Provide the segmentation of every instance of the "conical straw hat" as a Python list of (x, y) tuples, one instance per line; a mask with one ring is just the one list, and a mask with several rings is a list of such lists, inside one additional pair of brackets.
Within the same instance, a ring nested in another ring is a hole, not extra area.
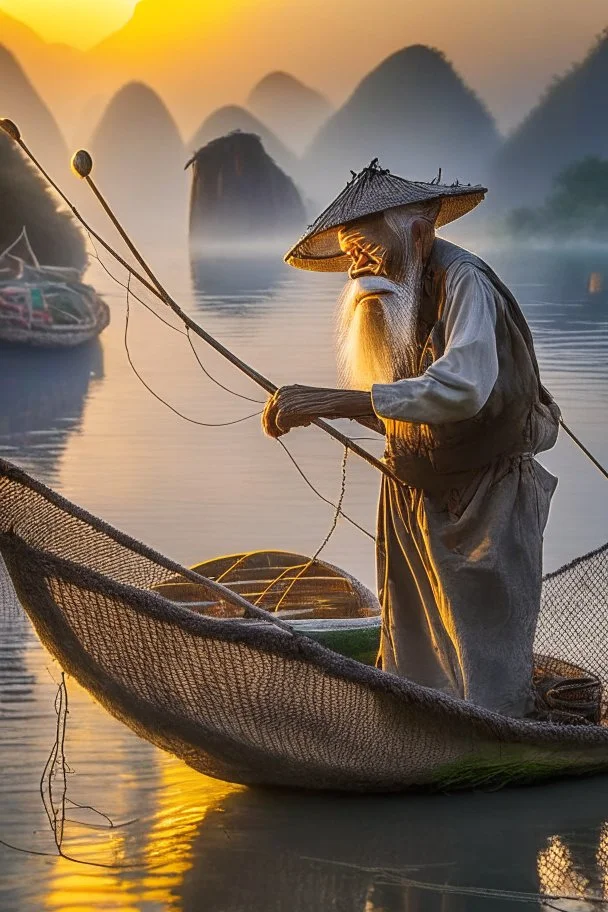
[(436, 221), (436, 227), (440, 227), (468, 213), (484, 199), (487, 189), (480, 185), (465, 185), (457, 182), (451, 185), (443, 185), (437, 182), (428, 183), (409, 181), (380, 168), (376, 158), (369, 166), (353, 176), (344, 189), (313, 223), (298, 242), (285, 256), (285, 262), (299, 268), (318, 271), (347, 271), (350, 265), (350, 258), (341, 251), (338, 239), (339, 229), (347, 223), (393, 208), (413, 204), (441, 200), (441, 205)]

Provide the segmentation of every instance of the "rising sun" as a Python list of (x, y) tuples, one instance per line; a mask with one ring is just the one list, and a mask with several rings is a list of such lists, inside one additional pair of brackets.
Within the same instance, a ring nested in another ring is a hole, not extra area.
[(120, 27), (130, 18), (136, 5), (136, 0), (104, 0), (98, 3), (84, 3), (80, 0), (0, 0), (0, 11), (8, 14), (31, 28), (45, 41), (62, 43), (84, 49), (89, 48)]

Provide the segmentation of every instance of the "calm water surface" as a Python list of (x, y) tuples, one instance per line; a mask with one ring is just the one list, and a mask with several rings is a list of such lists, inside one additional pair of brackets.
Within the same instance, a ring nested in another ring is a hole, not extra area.
[[(67, 751), (70, 798), (108, 814), (117, 826), (110, 830), (91, 811), (70, 810), (63, 848), (76, 858), (125, 867), (102, 868), (79, 865), (60, 858), (18, 854), (0, 847), (0, 910), (227, 910), (357, 910), (361, 912), (521, 908), (517, 898), (435, 893), (423, 884), (608, 897), (608, 778), (497, 793), (438, 797), (343, 798), (257, 792), (204, 778), (132, 735), (70, 681)], [(226, 552), (274, 547), (314, 553), (332, 523), (332, 510), (314, 497), (278, 445), (262, 436), (258, 417), (223, 427), (204, 427), (257, 413), (263, 405), (231, 396), (204, 376), (185, 337), (165, 327), (137, 302), (131, 301), (128, 346), (135, 367), (156, 393), (198, 424), (184, 421), (151, 395), (132, 372), (124, 346), (126, 294), (93, 265), (90, 279), (107, 294), (113, 321), (97, 345), (65, 354), (0, 351), (0, 455), (15, 461), (85, 508), (185, 564)], [(184, 256), (156, 253), (153, 259), (182, 305), (211, 332), (275, 382), (334, 383), (333, 304), (340, 279), (290, 271), (270, 260), (247, 264), (214, 260), (201, 265), (193, 276)], [(494, 252), (487, 255), (521, 300), (534, 333), (544, 380), (560, 403), (565, 418), (599, 458), (608, 463), (608, 254), (602, 250), (567, 254)], [(0, 838), (42, 853), (54, 850), (37, 786), (55, 734), (54, 698), (60, 670), (40, 646), (20, 608), (0, 611)], [(542, 461), (560, 480), (546, 537), (546, 567), (550, 570), (606, 541), (607, 484), (565, 436)], [(290, 434), (287, 444), (315, 485), (328, 497), (336, 498), (340, 483), (341, 448), (313, 428)], [(373, 547), (366, 537), (342, 522), (323, 555), (373, 586)], [(378, 480), (371, 468), (350, 457), (345, 509), (364, 526), (373, 530)], [(260, 400), (259, 390), (198, 342), (193, 343), (206, 368), (222, 383), (246, 397)], [(604, 274), (604, 291), (587, 293), (591, 273)], [(380, 456), (383, 446), (373, 438), (364, 444)], [(559, 908), (586, 909), (591, 905), (560, 903)]]

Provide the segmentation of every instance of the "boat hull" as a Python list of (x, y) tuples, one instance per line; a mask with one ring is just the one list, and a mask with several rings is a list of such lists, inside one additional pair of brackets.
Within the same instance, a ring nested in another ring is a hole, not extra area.
[(338, 621), (314, 622), (316, 621), (291, 622), (294, 631), (312, 639), (329, 649), (337, 653), (367, 665), (374, 665), (379, 651), (381, 622), (379, 617), (363, 619), (356, 619), (342, 622)]
[(77, 347), (93, 340), (106, 328), (110, 320), (110, 311), (108, 305), (102, 301), (98, 301), (96, 319), (86, 326), (74, 328), (66, 326), (46, 328), (26, 327), (4, 325), (0, 324), (0, 343), (43, 349), (65, 349)]
[[(561, 724), (511, 719), (387, 673), (324, 647), (311, 636), (331, 632), (315, 618), (281, 620), (256, 610), (242, 596), (132, 539), (48, 489), (16, 467), (0, 459), (0, 550), (18, 597), (46, 649), (102, 706), (142, 737), (209, 776), (244, 784), (358, 792), (385, 792), (493, 787), (608, 771), (608, 730), (604, 725)], [(576, 574), (584, 574), (584, 597), (595, 600), (604, 578), (593, 570), (608, 557), (608, 546), (576, 563)], [(178, 585), (198, 587), (214, 611), (232, 610), (233, 614), (206, 615), (195, 601), (179, 604), (159, 589)], [(559, 614), (551, 633), (557, 636), (563, 626)], [(373, 630), (379, 618), (361, 618)], [(323, 580), (338, 579), (323, 567)]]

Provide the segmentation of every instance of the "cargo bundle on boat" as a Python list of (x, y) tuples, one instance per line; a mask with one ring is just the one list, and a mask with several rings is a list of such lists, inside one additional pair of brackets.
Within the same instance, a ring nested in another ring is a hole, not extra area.
[(109, 323), (109, 308), (92, 286), (81, 282), (81, 273), (77, 268), (40, 265), (30, 245), (24, 230), (16, 241), (0, 255), (0, 342), (17, 343), (40, 347), (74, 347), (95, 338)]

